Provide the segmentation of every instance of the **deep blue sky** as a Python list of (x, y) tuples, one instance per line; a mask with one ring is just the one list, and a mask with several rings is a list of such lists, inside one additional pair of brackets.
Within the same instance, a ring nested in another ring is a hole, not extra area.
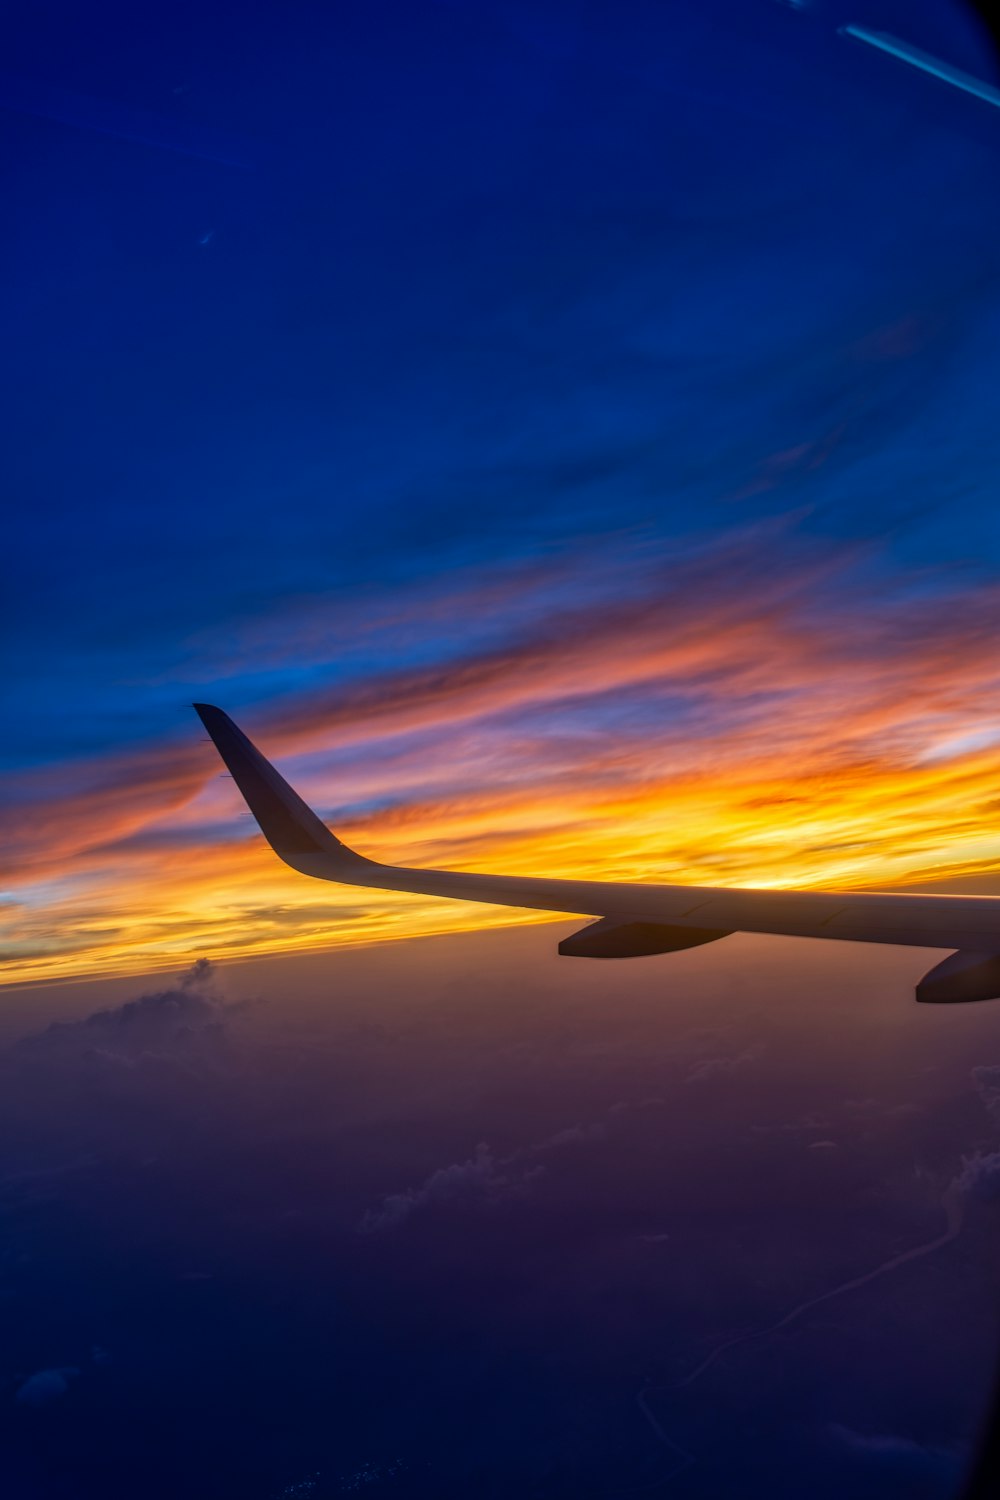
[[(292, 651), (258, 671), (251, 651), (234, 664), (230, 649), (243, 621), (276, 621), (305, 594), (316, 612), (347, 593), (358, 613), (397, 590), (501, 559), (517, 563), (639, 532), (661, 551), (775, 512), (793, 516), (793, 536), (875, 540), (887, 587), (908, 587), (900, 571), (950, 561), (992, 566), (998, 545), (990, 482), (996, 442), (986, 362), (994, 344), (999, 114), (835, 34), (838, 22), (859, 16), (989, 77), (988, 48), (953, 5), (784, 6), (764, 0), (700, 4), (555, 5), (173, 6), (165, 11), (39, 3), (4, 27), (4, 287), (7, 529), (4, 588), (15, 644), (5, 678), (14, 713), (4, 752), (13, 765), (179, 732), (178, 709), (192, 689), (257, 703), (301, 686), (311, 666)], [(344, 625), (319, 664), (324, 683), (349, 670)], [(434, 658), (449, 653), (426, 627), (406, 644)], [(373, 653), (377, 666), (406, 653), (398, 638)], [(509, 629), (504, 619), (473, 622), (473, 631)]]

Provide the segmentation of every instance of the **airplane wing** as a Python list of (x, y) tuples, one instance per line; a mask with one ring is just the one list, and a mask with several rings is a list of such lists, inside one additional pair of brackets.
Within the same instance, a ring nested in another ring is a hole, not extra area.
[(622, 958), (683, 950), (739, 932), (870, 942), (957, 950), (925, 975), (915, 990), (918, 1001), (953, 1002), (1000, 998), (1000, 898), (932, 895), (878, 894), (847, 891), (788, 891), (587, 881), (480, 874), (385, 865), (359, 855), (338, 840), (229, 717), (216, 706), (193, 705), (271, 847), (284, 862), (305, 875), (345, 884), (525, 908), (587, 915), (598, 919), (558, 945), (564, 956)]

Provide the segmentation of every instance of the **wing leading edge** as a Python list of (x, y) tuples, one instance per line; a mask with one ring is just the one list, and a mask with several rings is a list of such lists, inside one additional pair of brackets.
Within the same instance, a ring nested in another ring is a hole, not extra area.
[(216, 706), (193, 705), (275, 854), (304, 875), (345, 884), (526, 908), (587, 915), (600, 919), (559, 944), (560, 952), (570, 956), (614, 958), (670, 952), (714, 941), (737, 931), (958, 950), (925, 975), (915, 991), (918, 1001), (947, 1002), (1000, 998), (1000, 898), (743, 889), (602, 882), (479, 874), (384, 865), (359, 855), (338, 840), (229, 717)]

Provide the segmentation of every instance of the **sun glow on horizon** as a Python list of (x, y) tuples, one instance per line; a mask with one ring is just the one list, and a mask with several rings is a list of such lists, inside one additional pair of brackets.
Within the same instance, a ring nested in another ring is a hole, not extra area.
[[(1000, 868), (1000, 832), (989, 832), (998, 804), (1000, 758), (994, 748), (908, 765), (842, 764), (792, 775), (777, 751), (751, 768), (730, 765), (714, 774), (703, 768), (681, 776), (623, 784), (613, 792), (580, 776), (577, 784), (480, 791), (442, 803), (426, 800), (338, 825), (336, 831), (359, 850), (386, 862), (515, 874), (652, 883), (785, 888), (881, 888), (983, 875)], [(555, 920), (551, 915), (314, 882), (282, 866), (255, 830), (221, 843), (181, 819), (184, 836), (170, 840), (171, 816), (162, 814), (141, 836), (132, 832), (76, 855), (77, 886), (72, 879), (27, 881), (7, 904), (6, 984), (155, 970), (202, 953), (220, 959), (327, 949), (410, 937)], [(231, 815), (241, 816), (234, 787), (226, 782), (223, 797)], [(211, 828), (222, 810), (214, 791)]]
[[(316, 687), (234, 716), (347, 844), (382, 862), (505, 874), (693, 885), (872, 889), (983, 876), (1000, 868), (1000, 750), (981, 711), (1000, 691), (993, 627), (1000, 598), (988, 583), (933, 597), (903, 574), (879, 591), (853, 579), (854, 552), (767, 571), (774, 532), (765, 526), (678, 559), (669, 571), (658, 553), (627, 553), (617, 562), (630, 587), (614, 608), (589, 603), (601, 561), (569, 562), (550, 582), (549, 609), (499, 642), (461, 641), (475, 579), (465, 579), (448, 600), (397, 600), (396, 633), (402, 641), (453, 616), (457, 643), (451, 652), (343, 680), (317, 672)], [(11, 778), (9, 859), (1, 914), (6, 984), (154, 969), (203, 953), (218, 958), (307, 950), (551, 919), (520, 911), (332, 885), (291, 872), (270, 852), (211, 745), (192, 723), (182, 736), (27, 769)], [(521, 600), (520, 582), (494, 582), (490, 608)]]

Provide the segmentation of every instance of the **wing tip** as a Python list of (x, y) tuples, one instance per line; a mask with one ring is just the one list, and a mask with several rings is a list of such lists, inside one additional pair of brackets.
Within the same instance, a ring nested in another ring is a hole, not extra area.
[[(339, 867), (367, 867), (372, 863), (342, 844), (239, 727), (223, 710), (212, 704), (194, 703), (194, 708), (267, 840), (279, 857), (297, 869), (303, 869), (302, 858), (320, 856)], [(313, 873), (312, 868), (305, 868), (304, 873)]]

